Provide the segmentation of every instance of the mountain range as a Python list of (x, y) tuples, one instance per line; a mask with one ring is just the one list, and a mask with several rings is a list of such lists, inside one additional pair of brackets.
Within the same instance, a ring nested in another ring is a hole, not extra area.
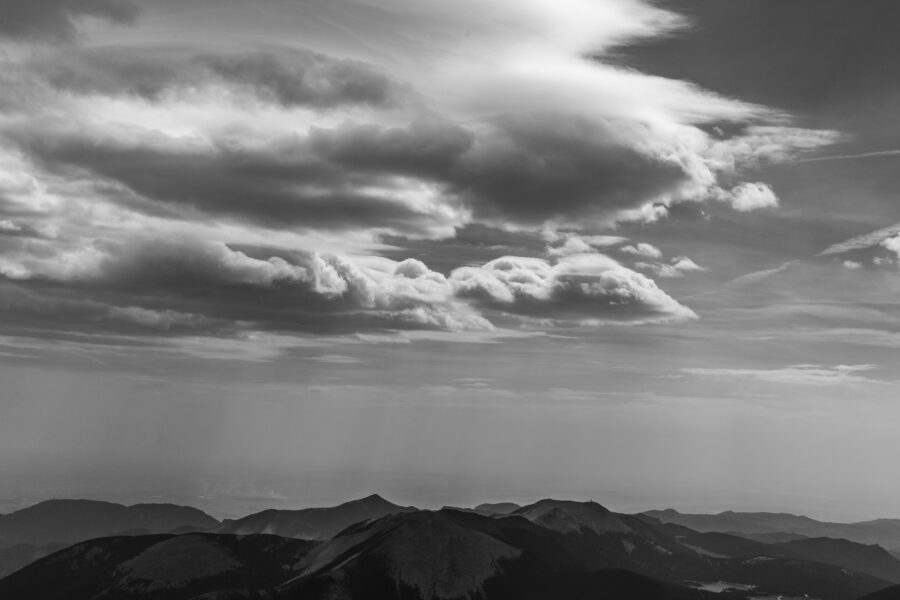
[[(613, 599), (732, 600), (785, 597), (842, 600), (900, 598), (900, 561), (880, 546), (824, 536), (803, 537), (795, 531), (775, 532), (775, 526), (818, 521), (778, 514), (766, 525), (760, 512), (746, 518), (745, 532), (702, 531), (675, 520), (673, 510), (631, 515), (616, 513), (596, 503), (546, 499), (524, 506), (508, 503), (432, 511), (394, 504), (376, 495), (336, 506), (289, 511), (271, 510), (221, 522), (195, 509), (165, 505), (137, 505), (133, 507), (83, 501), (52, 501), (0, 517), (0, 538), (14, 544), (0, 550), (0, 566), (6, 552), (18, 551), (29, 559), (0, 580), (0, 598), (47, 600), (373, 600), (584, 600)], [(726, 513), (728, 527), (741, 522), (741, 513)], [(753, 540), (754, 535), (771, 535), (773, 541)]]
[(838, 523), (818, 521), (808, 517), (784, 513), (754, 512), (738, 512), (728, 511), (715, 514), (683, 514), (671, 509), (641, 513), (666, 523), (674, 523), (702, 532), (713, 532), (734, 533), (762, 541), (786, 541), (785, 536), (791, 536), (795, 539), (806, 537), (825, 537), (846, 539), (864, 544), (877, 544), (891, 551), (900, 551), (900, 519), (881, 519), (851, 523)]

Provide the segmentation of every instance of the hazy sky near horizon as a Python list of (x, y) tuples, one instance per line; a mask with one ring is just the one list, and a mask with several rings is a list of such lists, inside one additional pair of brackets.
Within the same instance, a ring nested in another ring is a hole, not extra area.
[(900, 168), (900, 41), (894, 28), (900, 9), (894, 0), (659, 0), (254, 0), (7, 0), (0, 12), (0, 494), (9, 499), (73, 495), (212, 499), (223, 514), (250, 503), (330, 503), (377, 491), (395, 501), (428, 505), (555, 496), (596, 499), (622, 511), (671, 506), (689, 510), (786, 509), (835, 518), (900, 517), (900, 482), (889, 476), (900, 455)]

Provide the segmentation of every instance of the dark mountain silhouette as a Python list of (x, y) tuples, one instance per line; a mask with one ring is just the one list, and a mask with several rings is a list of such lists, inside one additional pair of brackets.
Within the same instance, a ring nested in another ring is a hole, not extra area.
[(812, 561), (834, 565), (853, 570), (895, 583), (900, 583), (900, 561), (883, 548), (877, 545), (865, 545), (843, 539), (825, 538), (810, 538), (783, 543), (776, 545), (786, 554)]
[(883, 519), (851, 523), (837, 523), (817, 521), (808, 517), (784, 513), (750, 512), (738, 512), (728, 511), (716, 514), (683, 514), (671, 509), (659, 511), (648, 511), (642, 514), (659, 520), (665, 523), (674, 523), (702, 532), (716, 532), (754, 535), (765, 534), (789, 534), (807, 537), (825, 537), (845, 539), (863, 544), (877, 544), (888, 549), (900, 548), (900, 520), (892, 519)]
[(0, 578), (4, 577), (33, 562), (41, 558), (69, 546), (65, 543), (58, 543), (39, 546), (31, 544), (19, 544), (6, 548), (0, 549)]
[(310, 542), (263, 535), (237, 536), (196, 533), (178, 536), (168, 535), (131, 536), (103, 538), (80, 543), (44, 558), (0, 581), (0, 598), (39, 600), (184, 600), (206, 598), (261, 600), (270, 598), (273, 588), (290, 575), (290, 567), (303, 557), (314, 544)]
[[(268, 511), (223, 524), (234, 532), (117, 536), (82, 542), (41, 559), (0, 580), (0, 598), (114, 600), (238, 600), (242, 599), (319, 600), (534, 600), (622, 598), (649, 599), (653, 598), (734, 600), (781, 595), (836, 600), (850, 600), (890, 586), (898, 575), (898, 562), (878, 546), (865, 546), (844, 540), (812, 539), (772, 545), (724, 533), (703, 533), (644, 515), (617, 514), (594, 502), (543, 500), (503, 515), (451, 509), (425, 511), (398, 506), (373, 496), (335, 507), (292, 511)], [(253, 533), (253, 529), (282, 530), (294, 535), (329, 537), (324, 542)], [(697, 588), (730, 581), (732, 590), (717, 594)]]
[(521, 508), (521, 506), (515, 503), (509, 502), (502, 502), (500, 503), (484, 503), (480, 504), (474, 508), (475, 511), (490, 514), (509, 514)]
[(825, 538), (809, 538), (778, 544), (767, 544), (728, 534), (711, 532), (677, 537), (679, 542), (692, 548), (708, 552), (710, 556), (723, 558), (750, 559), (756, 557), (766, 557), (796, 559), (830, 565), (851, 570), (893, 583), (900, 583), (900, 561), (878, 545), (865, 545), (841, 539)]
[(900, 585), (897, 585), (877, 591), (873, 593), (863, 596), (858, 600), (900, 600)]
[(217, 520), (195, 508), (170, 504), (138, 504), (130, 506), (107, 502), (90, 500), (49, 500), (24, 509), (0, 516), (0, 549), (25, 543), (37, 546), (64, 543), (70, 544), (93, 538), (118, 534), (122, 532), (139, 533), (167, 533), (179, 528), (191, 528), (197, 530), (212, 529), (220, 524)]
[(486, 600), (540, 600), (604, 598), (713, 598), (709, 594), (609, 567), (601, 555), (580, 552), (559, 533), (539, 526), (521, 517), (490, 517), (466, 511), (443, 510), (395, 515), (349, 528), (305, 557), (298, 566), (301, 573), (279, 589), (282, 598), (320, 598), (405, 600), (409, 599), (448, 600), (475, 598)]
[(804, 539), (808, 539), (810, 537), (801, 534), (780, 532), (752, 534), (747, 533), (733, 532), (734, 535), (738, 535), (745, 538), (765, 543), (780, 543)]
[(216, 531), (220, 533), (245, 534), (264, 533), (300, 539), (319, 540), (327, 540), (345, 528), (357, 522), (383, 517), (390, 514), (414, 511), (414, 507), (404, 507), (391, 503), (376, 494), (365, 498), (345, 503), (334, 507), (314, 508), (295, 510), (267, 510), (234, 520), (225, 520)]

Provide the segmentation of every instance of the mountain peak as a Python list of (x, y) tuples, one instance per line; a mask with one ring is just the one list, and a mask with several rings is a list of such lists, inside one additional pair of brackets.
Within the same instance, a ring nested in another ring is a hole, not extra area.
[(511, 514), (521, 516), (539, 525), (564, 533), (575, 533), (585, 530), (591, 530), (598, 533), (607, 533), (611, 532), (628, 533), (632, 529), (616, 515), (601, 505), (593, 501), (583, 502), (549, 499), (545, 499), (515, 511)]
[(377, 492), (365, 497), (344, 503), (344, 505), (376, 505), (383, 506), (387, 505), (392, 506), (399, 506), (381, 497)]

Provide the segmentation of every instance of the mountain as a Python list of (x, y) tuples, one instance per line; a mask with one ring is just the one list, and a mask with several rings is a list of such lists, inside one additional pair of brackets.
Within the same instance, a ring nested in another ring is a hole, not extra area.
[(0, 581), (0, 598), (39, 600), (185, 600), (192, 599), (269, 600), (276, 585), (288, 577), (290, 566), (302, 558), (314, 546), (311, 542), (261, 535), (243, 537), (198, 533), (182, 535), (151, 535), (102, 538), (80, 543), (37, 561)]
[[(39, 600), (411, 600), (587, 600), (612, 599), (743, 600), (780, 595), (835, 600), (850, 600), (890, 586), (898, 563), (881, 548), (839, 540), (811, 539), (772, 545), (723, 533), (702, 533), (650, 517), (614, 513), (598, 503), (544, 500), (518, 508), (509, 515), (484, 514), (470, 510), (427, 511), (401, 507), (374, 496), (335, 507), (297, 511), (268, 511), (223, 525), (237, 525), (235, 534), (219, 532), (106, 537), (78, 543), (32, 563), (0, 580), (0, 598), (25, 598)], [(245, 532), (240, 526), (280, 528), (295, 534), (329, 537), (321, 542)]]
[(702, 532), (718, 532), (757, 536), (761, 534), (787, 534), (808, 537), (824, 537), (845, 539), (863, 544), (877, 544), (888, 549), (900, 548), (900, 520), (892, 519), (883, 519), (851, 523), (837, 523), (817, 521), (808, 517), (784, 513), (750, 512), (738, 512), (728, 511), (716, 514), (684, 514), (671, 509), (657, 511), (648, 511), (641, 514), (668, 523), (674, 523)]
[(345, 600), (377, 598), (387, 600), (454, 600), (468, 598), (483, 600), (535, 600), (623, 598), (646, 599), (713, 599), (712, 595), (631, 572), (609, 568), (600, 556), (580, 553), (563, 539), (563, 535), (535, 524), (521, 517), (492, 517), (465, 511), (442, 510), (435, 512), (423, 511), (394, 515), (348, 528), (330, 541), (312, 551), (298, 564), (299, 574), (279, 588), (280, 597), (287, 599), (339, 598)]
[(900, 600), (900, 585), (897, 585), (877, 591), (859, 598), (859, 600)]
[(31, 544), (19, 544), (6, 548), (0, 548), (0, 578), (14, 572), (30, 563), (64, 548), (69, 544), (57, 543), (38, 546)]
[(20, 544), (40, 546), (63, 543), (70, 544), (93, 538), (114, 535), (121, 532), (140, 533), (167, 533), (179, 528), (190, 528), (196, 530), (212, 529), (220, 524), (217, 520), (195, 508), (170, 504), (138, 504), (130, 506), (107, 502), (90, 500), (49, 500), (18, 511), (0, 516), (0, 548), (6, 548)]
[(812, 561), (834, 565), (864, 573), (894, 583), (900, 583), (900, 561), (883, 548), (877, 545), (865, 545), (841, 539), (827, 538), (810, 538), (777, 544), (786, 554)]
[(502, 515), (509, 514), (521, 508), (521, 506), (515, 503), (509, 502), (502, 502), (500, 503), (484, 503), (480, 504), (474, 508), (475, 511), (487, 514), (493, 514)]
[(225, 520), (216, 531), (217, 533), (246, 534), (264, 533), (293, 538), (315, 540), (327, 540), (345, 528), (355, 523), (383, 517), (391, 514), (415, 511), (414, 507), (403, 507), (392, 503), (377, 495), (372, 495), (365, 498), (345, 503), (335, 507), (315, 508), (296, 510), (267, 510), (234, 520)]
[[(401, 514), (352, 526), (310, 553), (298, 566), (298, 575), (279, 589), (285, 598), (366, 598), (447, 600), (453, 598), (503, 599), (564, 597), (552, 589), (576, 589), (585, 584), (584, 597), (606, 597), (607, 578), (626, 570), (658, 583), (663, 597), (694, 594), (685, 587), (702, 582), (736, 582), (757, 596), (786, 592), (829, 600), (847, 600), (889, 586), (890, 582), (848, 569), (791, 557), (771, 556), (730, 558), (687, 545), (639, 518), (613, 513), (598, 504), (545, 500), (517, 510), (510, 516), (488, 516), (466, 511), (447, 510)], [(722, 598), (744, 598), (740, 592), (731, 592)], [(733, 537), (738, 543), (755, 544), (749, 540)]]
[(562, 533), (579, 532), (583, 530), (590, 530), (600, 534), (609, 533), (631, 533), (633, 529), (618, 516), (599, 504), (592, 502), (580, 502), (546, 499), (516, 510), (513, 514), (521, 516), (537, 524)]

